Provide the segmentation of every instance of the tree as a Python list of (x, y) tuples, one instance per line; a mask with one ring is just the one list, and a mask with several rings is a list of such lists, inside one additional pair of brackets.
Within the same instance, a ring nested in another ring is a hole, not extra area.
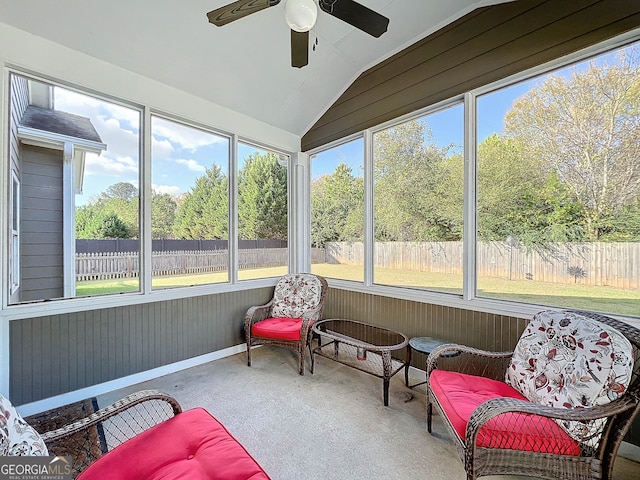
[(314, 181), (312, 186), (311, 207), (312, 216), (311, 227), (312, 244), (316, 247), (323, 247), (326, 242), (339, 241), (362, 241), (364, 234), (364, 183), (362, 178), (353, 176), (351, 168), (342, 162), (331, 175), (325, 175)]
[(94, 205), (87, 205), (76, 210), (76, 238), (83, 239), (125, 238), (129, 238), (131, 236), (126, 224), (115, 213), (102, 211)]
[(177, 208), (177, 202), (170, 194), (160, 194), (152, 192), (151, 206), (152, 210), (152, 239), (170, 238), (173, 233), (173, 226), (175, 222)]
[(222, 168), (214, 164), (211, 168), (206, 170), (204, 175), (196, 179), (195, 184), (191, 191), (185, 194), (177, 211), (173, 231), (177, 238), (188, 239), (226, 239), (228, 235), (228, 179), (222, 172)]
[(130, 235), (126, 225), (115, 213), (107, 213), (100, 216), (95, 232), (96, 232), (96, 238), (128, 238)]
[(638, 49), (628, 49), (628, 54), (621, 53), (616, 63), (599, 65), (593, 61), (585, 71), (574, 70), (568, 79), (554, 74), (538, 88), (531, 90), (515, 103), (505, 120), (505, 133), (520, 143), (526, 151), (525, 158), (541, 159), (546, 169), (553, 170), (573, 201), (582, 205), (586, 231), (589, 239), (598, 240), (607, 230), (610, 219), (620, 213), (626, 206), (636, 202), (640, 194), (640, 86), (640, 64), (638, 60)]
[(131, 201), (138, 198), (138, 188), (130, 183), (126, 182), (119, 182), (110, 186), (102, 193), (100, 198), (104, 200), (116, 199), (120, 199), (126, 201)]
[(287, 169), (278, 164), (277, 156), (273, 153), (261, 154), (257, 152), (247, 158), (242, 168), (239, 172), (238, 205), (239, 237), (243, 239), (288, 239), (287, 199)]
[(581, 204), (573, 200), (555, 173), (546, 168), (542, 158), (527, 156), (527, 151), (521, 139), (505, 137), (495, 134), (482, 141), (478, 148), (477, 201), (478, 238), (484, 241), (504, 241), (510, 236), (518, 239), (519, 243), (529, 247), (541, 247), (550, 242), (578, 241), (583, 239), (584, 231)]
[[(447, 164), (447, 160), (454, 145), (440, 147), (432, 138), (431, 131), (426, 131), (426, 123), (415, 120), (388, 129), (376, 134), (374, 145), (374, 169), (375, 189), (374, 193), (375, 215), (375, 235), (377, 240), (398, 241), (456, 240), (461, 238), (462, 206), (452, 209), (450, 205), (444, 205), (440, 194), (444, 185), (460, 189), (462, 177), (452, 183), (452, 163)], [(456, 193), (461, 197), (462, 190)]]

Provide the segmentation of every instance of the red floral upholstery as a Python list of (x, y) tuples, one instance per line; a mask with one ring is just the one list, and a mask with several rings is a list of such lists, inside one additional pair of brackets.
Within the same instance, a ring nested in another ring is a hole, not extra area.
[[(524, 395), (528, 400), (553, 407), (582, 408), (609, 403), (625, 393), (629, 385), (633, 369), (633, 352), (629, 340), (616, 330), (575, 312), (542, 311), (535, 315), (524, 331), (514, 350), (511, 363), (506, 373), (505, 381)], [(558, 422), (568, 434), (580, 442), (596, 446), (606, 419), (592, 422)]]
[(120, 445), (89, 466), (78, 478), (82, 480), (102, 480), (106, 479), (129, 480), (158, 480), (162, 479), (183, 480), (264, 480), (270, 478), (261, 467), (223, 425), (202, 408), (197, 408), (179, 414), (172, 418), (151, 428)]
[(251, 367), (251, 351), (254, 346), (269, 344), (291, 349), (299, 355), (299, 374), (304, 376), (305, 350), (310, 347), (311, 333), (312, 324), (321, 319), (328, 285), (326, 280), (320, 276), (307, 273), (287, 274), (280, 278), (275, 287), (273, 297), (267, 304), (250, 307), (247, 311), (244, 324), (247, 346), (247, 364)]
[[(277, 317), (275, 318), (269, 318), (253, 325), (251, 331), (253, 336), (295, 341), (299, 341), (302, 322), (302, 318)], [(311, 321), (308, 328), (311, 328), (313, 321)]]
[[(580, 447), (553, 419), (520, 413), (507, 413), (488, 422), (480, 431), (477, 444), (482, 447), (502, 448), (569, 455), (580, 455)], [(494, 398), (513, 398), (527, 400), (522, 394), (505, 383), (487, 378), (443, 370), (434, 370), (430, 377), (432, 393), (437, 398), (458, 436), (464, 440), (466, 435), (466, 426), (471, 415), (480, 404)]]

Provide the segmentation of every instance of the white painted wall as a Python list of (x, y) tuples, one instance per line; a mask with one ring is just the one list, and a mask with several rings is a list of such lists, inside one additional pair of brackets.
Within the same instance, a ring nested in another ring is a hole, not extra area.
[[(48, 76), (84, 88), (143, 105), (230, 133), (288, 152), (296, 152), (300, 150), (300, 137), (242, 114), (145, 77), (36, 36), (0, 22), (0, 62), (40, 75)], [(183, 75), (190, 75), (187, 70)]]

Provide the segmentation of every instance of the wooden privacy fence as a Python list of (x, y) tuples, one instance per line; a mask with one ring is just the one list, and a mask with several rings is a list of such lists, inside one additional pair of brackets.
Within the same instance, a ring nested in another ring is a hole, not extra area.
[[(224, 249), (203, 251), (169, 251), (152, 253), (152, 275), (175, 275), (204, 273), (228, 270), (228, 250)], [(137, 277), (140, 269), (138, 252), (103, 252), (101, 253), (82, 253), (76, 254), (76, 281), (96, 280)], [(239, 269), (261, 268), (288, 265), (288, 248), (265, 248), (263, 249), (245, 249), (239, 250)]]
[[(640, 289), (640, 242), (592, 243), (560, 243), (548, 245), (546, 249), (537, 251), (504, 242), (478, 242), (477, 255), (477, 276), (562, 283), (579, 283), (585, 285), (610, 286), (615, 288)], [(374, 266), (393, 269), (456, 274), (461, 275), (463, 263), (463, 242), (376, 242), (374, 250)], [(363, 243), (359, 242), (335, 242), (325, 244), (326, 263), (364, 265)]]

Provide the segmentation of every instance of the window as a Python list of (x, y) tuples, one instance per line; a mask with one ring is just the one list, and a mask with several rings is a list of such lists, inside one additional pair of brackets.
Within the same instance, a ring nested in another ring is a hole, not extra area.
[[(312, 271), (332, 277), (383, 286), (402, 287), (396, 294), (414, 299), (421, 295), (416, 290), (430, 291), (422, 298), (459, 306), (470, 300), (491, 309), (500, 309), (495, 300), (512, 302), (511, 309), (531, 310), (525, 304), (590, 310), (632, 316), (640, 315), (640, 154), (640, 42), (537, 76), (467, 93), (468, 104), (476, 107), (465, 116), (464, 104), (437, 105), (427, 114), (363, 133), (372, 139), (371, 151), (362, 147), (363, 140), (312, 152), (311, 207)], [(371, 166), (371, 183), (360, 181), (362, 165)], [(463, 219), (475, 220), (475, 232), (465, 233)], [(465, 129), (478, 143), (464, 149)], [(373, 249), (358, 258), (360, 245), (371, 242)], [(370, 239), (367, 220), (369, 210), (373, 213)], [(365, 278), (366, 267), (371, 269), (372, 279)]]
[(19, 201), (20, 197), (20, 184), (16, 172), (11, 171), (11, 217), (10, 221), (11, 225), (11, 237), (10, 241), (11, 245), (10, 264), (9, 272), (10, 278), (10, 294), (13, 295), (19, 287), (20, 281), (20, 221), (19, 217), (20, 209)]
[(281, 276), (288, 272), (288, 203), (287, 172), (288, 156), (269, 151), (246, 143), (238, 143), (238, 278), (242, 280)]
[(459, 104), (373, 133), (374, 198), (374, 247), (373, 262), (374, 284), (419, 288), (448, 293), (461, 293), (463, 281), (462, 261), (463, 209), (463, 105)]
[(140, 114), (138, 110), (12, 73), (10, 77), (10, 166), (12, 190), (11, 236), (10, 303), (18, 303), (140, 290), (139, 281), (139, 136)]
[(326, 277), (364, 282), (364, 140), (360, 138), (318, 153), (313, 156), (311, 166), (311, 238), (312, 242), (311, 257), (311, 272)]
[(478, 144), (477, 152), (477, 296), (538, 304), (632, 315), (639, 315), (640, 287), (640, 165), (638, 150), (640, 143), (640, 46), (637, 44), (477, 97)]
[(151, 123), (152, 139), (152, 285), (154, 289), (229, 282), (229, 163), (230, 139), (199, 128), (153, 115)]
[[(151, 113), (148, 167), (142, 175), (141, 109), (91, 95), (10, 71), (9, 144), (5, 170), (10, 187), (7, 196), (7, 291), (8, 305), (59, 299), (125, 293), (142, 293), (179, 287), (226, 284), (242, 280), (276, 277), (288, 272), (288, 153), (272, 151), (205, 127)], [(150, 235), (151, 250), (148, 258), (141, 258), (142, 238)], [(144, 224), (139, 213), (149, 203), (151, 224)], [(141, 281), (145, 268), (150, 268), (150, 287)], [(232, 153), (237, 147), (238, 159), (230, 176)], [(238, 236), (230, 243), (230, 232)]]

